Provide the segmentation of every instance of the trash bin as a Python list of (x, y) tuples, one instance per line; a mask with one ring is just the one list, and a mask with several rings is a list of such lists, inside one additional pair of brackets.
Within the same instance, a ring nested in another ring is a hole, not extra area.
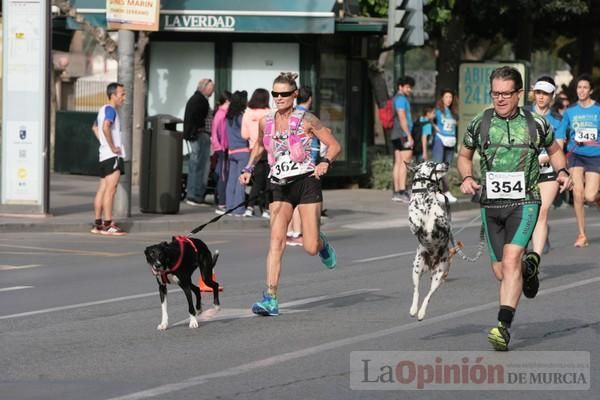
[(146, 118), (146, 128), (142, 137), (142, 144), (140, 174), (140, 211), (147, 213), (160, 213), (171, 214), (178, 213), (181, 197), (182, 147), (183, 133), (176, 130), (176, 125), (184, 121), (171, 115), (161, 114)]

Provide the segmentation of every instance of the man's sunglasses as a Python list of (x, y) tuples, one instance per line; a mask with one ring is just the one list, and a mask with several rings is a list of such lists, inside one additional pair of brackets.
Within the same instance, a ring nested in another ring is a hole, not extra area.
[(273, 98), (276, 98), (280, 96), (286, 98), (291, 96), (295, 91), (293, 90), (294, 91), (281, 92), (271, 91), (271, 94)]

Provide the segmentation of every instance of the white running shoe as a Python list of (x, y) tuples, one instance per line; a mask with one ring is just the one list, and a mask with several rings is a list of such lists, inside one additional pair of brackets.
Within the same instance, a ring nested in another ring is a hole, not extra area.
[(449, 191), (445, 193), (444, 194), (448, 200), (449, 203), (452, 204), (456, 203), (458, 198), (454, 197)]

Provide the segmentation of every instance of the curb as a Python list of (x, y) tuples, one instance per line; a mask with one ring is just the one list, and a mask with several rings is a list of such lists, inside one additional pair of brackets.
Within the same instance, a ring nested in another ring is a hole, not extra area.
[[(135, 218), (125, 219), (119, 219), (118, 223), (127, 233), (175, 232), (180, 234), (188, 232), (211, 219), (216, 215), (207, 213), (195, 215), (178, 215), (177, 219), (163, 219), (168, 217), (161, 216), (155, 220), (140, 220)], [(59, 220), (54, 217), (23, 221), (0, 222), (0, 233), (7, 233), (89, 233), (91, 226), (90, 221), (82, 222), (78, 220)], [(335, 209), (330, 209), (331, 217), (324, 221), (323, 225), (334, 228), (346, 224), (356, 224), (364, 221), (389, 220), (389, 216), (394, 215), (398, 210), (407, 211), (407, 204), (390, 204), (388, 209), (381, 209), (381, 216), (375, 217), (371, 214), (364, 213), (364, 209), (355, 209), (352, 214), (348, 214), (336, 216)], [(240, 218), (227, 216), (204, 228), (208, 230), (227, 231), (238, 230), (269, 229), (269, 220), (260, 217)], [(474, 203), (467, 199), (459, 201), (451, 206), (451, 213), (479, 208), (479, 203)]]

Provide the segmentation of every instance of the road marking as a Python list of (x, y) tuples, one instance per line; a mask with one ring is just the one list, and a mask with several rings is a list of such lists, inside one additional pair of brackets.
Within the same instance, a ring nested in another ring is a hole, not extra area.
[(15, 265), (6, 265), (0, 264), (0, 271), (15, 270), (25, 269), (32, 268), (40, 267), (43, 265), (37, 264)]
[[(146, 293), (96, 301), (75, 304), (55, 307), (32, 311), (14, 314), (0, 316), (0, 320), (29, 316), (67, 310), (78, 308), (112, 303), (142, 298), (152, 296), (157, 296), (157, 292), (152, 292), (150, 293)], [(302, 299), (281, 304), (282, 307), (290, 307), (335, 298), (370, 292), (380, 290), (378, 289), (357, 289), (332, 295), (312, 297), (312, 298)], [(181, 289), (169, 289), (169, 293), (181, 292)]]
[[(354, 259), (353, 263), (366, 263), (388, 259), (414, 254), (416, 250), (406, 251), (408, 252), (395, 253), (381, 256), (355, 260)], [(462, 224), (461, 228), (453, 232), (454, 235), (458, 234), (467, 228), (471, 227), (476, 220), (480, 219), (480, 215), (477, 215), (469, 221), (464, 224)]]
[(18, 290), (33, 288), (33, 286), (14, 286), (16, 287), (12, 287), (0, 288), (0, 292), (4, 292)]
[[(489, 309), (498, 308), (498, 302), (494, 301), (486, 304), (470, 307), (443, 315), (429, 318), (419, 322), (413, 322), (369, 333), (333, 341), (319, 345), (273, 356), (233, 367), (214, 373), (193, 377), (183, 381), (164, 385), (118, 397), (114, 397), (107, 400), (136, 400), (168, 395), (174, 392), (201, 385), (211, 380), (236, 376), (246, 373), (298, 359), (343, 347), (400, 333), (417, 328), (465, 316)], [(538, 297), (594, 283), (600, 282), (600, 277), (596, 277), (543, 290), (538, 293)]]
[[(382, 289), (357, 289), (330, 295), (326, 295), (313, 297), (282, 303), (279, 306), (281, 313), (288, 314), (309, 311), (307, 310), (293, 310), (289, 308), (318, 302), (361, 294), (375, 292)], [(196, 318), (201, 322), (205, 322), (222, 320), (248, 318), (257, 316), (248, 308), (240, 309), (233, 309), (223, 308), (216, 312), (214, 308), (208, 308)], [(189, 321), (189, 317), (172, 325), (170, 327), (187, 324)]]
[(78, 250), (55, 248), (49, 248), (30, 246), (26, 246), (10, 244), (0, 244), (1, 247), (6, 247), (22, 249), (38, 250), (43, 251), (55, 252), (71, 254), (84, 255), (94, 256), (117, 257), (139, 254), (140, 252), (117, 253), (105, 252), (94, 251)]
[(407, 255), (414, 254), (415, 250), (405, 252), (392, 254), (376, 257), (368, 258), (356, 260), (353, 261), (353, 263), (365, 263), (382, 260), (394, 258)]
[[(111, 303), (136, 299), (152, 296), (156, 296), (158, 292), (154, 292), (148, 293), (120, 297), (109, 299), (75, 304), (55, 307), (32, 311), (8, 315), (0, 316), (0, 320), (29, 316), (59, 311), (69, 310), (72, 309)], [(181, 291), (181, 289), (177, 289), (173, 290), (170, 290), (170, 292), (174, 292)]]

